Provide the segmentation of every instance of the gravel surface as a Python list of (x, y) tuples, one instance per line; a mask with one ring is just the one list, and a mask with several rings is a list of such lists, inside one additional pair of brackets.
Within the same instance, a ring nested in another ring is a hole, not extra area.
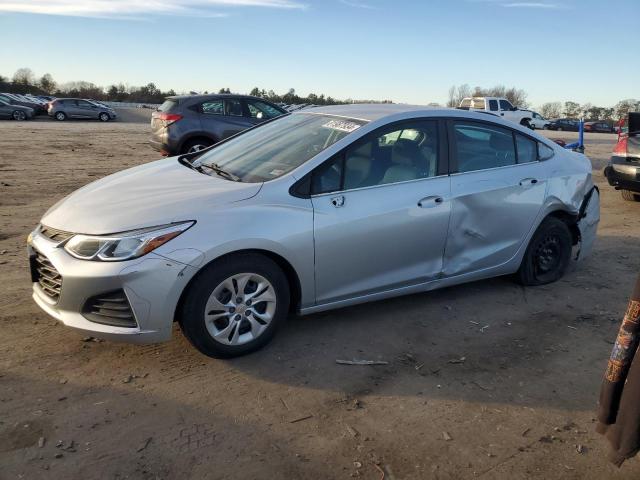
[[(619, 470), (605, 462), (607, 443), (593, 431), (600, 382), (640, 261), (640, 203), (626, 202), (604, 182), (601, 172), (616, 139), (613, 135), (587, 134), (587, 147), (602, 194), (602, 220), (593, 257), (554, 285), (524, 289), (505, 277), (299, 318), (291, 318), (270, 346), (255, 354), (231, 361), (212, 360), (193, 350), (176, 327), (172, 341), (159, 345), (137, 346), (92, 340), (60, 325), (40, 311), (31, 300), (24, 239), (50, 205), (77, 188), (107, 174), (158, 158), (147, 144), (148, 123), (39, 122), (0, 123), (0, 478), (131, 479), (338, 479), (356, 477), (371, 479), (639, 479), (640, 460), (631, 460)], [(389, 363), (376, 365), (338, 365), (337, 360), (363, 359)], [(564, 133), (552, 136), (571, 140), (576, 135)]]

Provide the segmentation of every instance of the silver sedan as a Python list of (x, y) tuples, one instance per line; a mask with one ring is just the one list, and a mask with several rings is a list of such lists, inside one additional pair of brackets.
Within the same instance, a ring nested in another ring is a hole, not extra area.
[(592, 181), (590, 160), (582, 154), (568, 151), (528, 129), (489, 116), (466, 111), (395, 105), (351, 105), (300, 110), (246, 131), (201, 152), (164, 159), (117, 173), (81, 188), (51, 208), (28, 238), (34, 299), (41, 308), (66, 325), (99, 337), (138, 342), (168, 341), (175, 320), (198, 350), (210, 356), (227, 357), (248, 353), (266, 344), (290, 313), (306, 314), (508, 274), (527, 286), (557, 281), (573, 261), (585, 258), (593, 246), (599, 217), (599, 194)]

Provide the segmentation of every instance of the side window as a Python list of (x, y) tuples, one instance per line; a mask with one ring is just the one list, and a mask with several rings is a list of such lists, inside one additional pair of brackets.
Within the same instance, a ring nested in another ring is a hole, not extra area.
[(342, 154), (338, 154), (315, 169), (312, 174), (311, 181), (311, 194), (317, 194), (328, 193), (334, 191), (341, 190), (343, 166), (344, 162), (343, 161), (344, 157)]
[(500, 108), (502, 110), (511, 110), (513, 107), (511, 103), (509, 101), (505, 100), (499, 100)]
[(223, 104), (223, 100), (212, 100), (210, 101), (204, 102), (201, 106), (203, 114), (218, 115), (224, 115)]
[[(400, 182), (436, 176), (438, 163), (438, 133), (436, 121), (416, 121), (393, 126), (385, 130), (380, 130), (365, 137), (349, 147), (330, 163), (332, 167), (326, 167), (326, 163), (313, 174), (312, 181), (312, 193), (323, 193), (338, 190), (346, 190)], [(341, 178), (336, 180), (338, 172)]]
[(481, 123), (465, 122), (454, 122), (455, 149), (458, 165), (458, 172), (462, 173), (511, 165), (516, 164), (516, 154), (513, 136), (510, 130), (499, 127)]
[(263, 102), (255, 101), (247, 101), (247, 105), (249, 110), (249, 113), (252, 118), (267, 119), (274, 118), (283, 114), (280, 111), (270, 105)]
[(231, 116), (243, 116), (243, 110), (241, 101), (237, 99), (224, 99), (225, 107), (225, 114)]
[(519, 134), (515, 134), (516, 139), (517, 155), (517, 159), (519, 164), (524, 163), (534, 162), (538, 160), (537, 142), (524, 136)]
[(490, 111), (498, 111), (498, 101), (496, 100), (489, 100), (489, 105)]
[(554, 156), (554, 152), (553, 149), (542, 143), (538, 143), (538, 159), (542, 161), (547, 160)]

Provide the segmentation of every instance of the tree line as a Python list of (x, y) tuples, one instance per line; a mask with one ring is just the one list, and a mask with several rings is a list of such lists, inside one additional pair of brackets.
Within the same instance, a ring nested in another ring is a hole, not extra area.
[[(162, 92), (153, 82), (141, 87), (128, 86), (122, 83), (110, 85), (104, 88), (93, 83), (84, 81), (75, 81), (58, 84), (51, 75), (47, 73), (38, 78), (30, 68), (19, 68), (10, 79), (0, 75), (0, 92), (40, 95), (50, 95), (58, 97), (72, 97), (87, 98), (102, 101), (112, 101), (138, 103), (162, 103), (166, 97), (178, 94), (172, 89)], [(267, 90), (256, 87), (249, 94), (263, 98), (275, 103), (329, 105), (355, 103), (391, 103), (390, 99), (382, 102), (371, 100), (354, 100), (350, 99), (340, 100), (324, 94), (318, 94), (312, 93), (306, 96), (299, 96), (292, 87), (285, 94), (278, 94), (272, 90)], [(232, 93), (230, 88), (220, 88), (217, 93)], [(211, 92), (205, 91), (201, 93), (207, 94)], [(181, 92), (185, 93), (196, 93), (194, 92)]]
[[(613, 122), (626, 118), (629, 111), (640, 111), (640, 101), (636, 99), (625, 99), (619, 101), (612, 107), (603, 107), (594, 105), (590, 103), (580, 104), (574, 101), (556, 102), (548, 102), (541, 105), (535, 110), (547, 119), (566, 118), (576, 119), (583, 118), (587, 121), (603, 120)], [(463, 98), (477, 96), (504, 97), (514, 105), (522, 109), (531, 109), (527, 99), (527, 93), (523, 90), (515, 87), (507, 88), (501, 85), (490, 88), (476, 87), (472, 89), (467, 83), (459, 86), (454, 85), (449, 89), (447, 107), (458, 107)]]

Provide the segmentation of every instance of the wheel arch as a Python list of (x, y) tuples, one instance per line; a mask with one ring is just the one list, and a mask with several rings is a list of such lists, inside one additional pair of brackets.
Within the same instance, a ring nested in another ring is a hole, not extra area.
[(571, 213), (565, 210), (558, 209), (550, 212), (543, 218), (541, 224), (546, 218), (551, 217), (557, 218), (567, 225), (572, 237), (572, 245), (577, 245), (580, 241), (580, 231), (578, 225), (578, 217), (579, 215)]
[(290, 303), (290, 313), (294, 313), (298, 311), (302, 295), (302, 289), (300, 279), (298, 274), (290, 262), (281, 255), (269, 250), (257, 248), (248, 248), (234, 251), (228, 252), (213, 259), (200, 267), (198, 271), (189, 281), (184, 287), (177, 302), (174, 313), (174, 322), (178, 320), (186, 294), (192, 285), (199, 277), (202, 272), (211, 265), (222, 259), (236, 255), (249, 253), (262, 255), (274, 261), (282, 270), (286, 277), (289, 284), (291, 300)]

